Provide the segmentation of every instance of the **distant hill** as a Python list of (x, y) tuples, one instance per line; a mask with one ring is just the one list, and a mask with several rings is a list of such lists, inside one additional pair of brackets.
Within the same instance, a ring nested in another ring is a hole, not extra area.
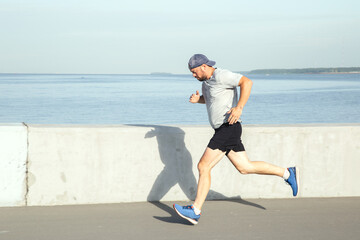
[(247, 73), (254, 74), (328, 74), (349, 73), (360, 73), (360, 67), (339, 67), (337, 68), (313, 68), (293, 69), (259, 69), (250, 71)]

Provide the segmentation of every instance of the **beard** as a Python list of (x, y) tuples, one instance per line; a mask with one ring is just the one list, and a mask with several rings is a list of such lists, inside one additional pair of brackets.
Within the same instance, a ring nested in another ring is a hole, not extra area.
[(200, 77), (196, 79), (201, 82), (202, 82), (207, 80), (207, 78), (203, 76), (204, 77)]

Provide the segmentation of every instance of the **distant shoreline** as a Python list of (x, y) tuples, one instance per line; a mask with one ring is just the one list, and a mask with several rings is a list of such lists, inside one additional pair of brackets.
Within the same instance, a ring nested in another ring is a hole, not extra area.
[(249, 71), (246, 73), (251, 74), (359, 74), (360, 72), (360, 67), (340, 67), (336, 68), (313, 68), (293, 69), (260, 69)]
[(360, 72), (324, 72), (322, 73), (310, 73), (313, 74), (360, 74)]
[(272, 75), (270, 74), (277, 75), (297, 74), (320, 75), (332, 75), (349, 74), (360, 74), (360, 72), (328, 72), (312, 73), (253, 73), (249, 71), (246, 72), (244, 71), (241, 72), (241, 71), (237, 73), (241, 73), (243, 74), (266, 75)]

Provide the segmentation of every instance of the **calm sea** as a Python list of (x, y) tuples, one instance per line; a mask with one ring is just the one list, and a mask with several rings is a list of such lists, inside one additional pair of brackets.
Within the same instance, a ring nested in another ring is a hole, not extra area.
[[(189, 96), (197, 90), (201, 90), (201, 84), (190, 75), (77, 75), (55, 74), (0, 74), (0, 123), (18, 123), (22, 122), (37, 124), (155, 124), (168, 125), (179, 124), (208, 124), (206, 108), (203, 104), (192, 104), (188, 102)], [(351, 123), (360, 122), (360, 74), (336, 74), (332, 75), (322, 74), (317, 75), (309, 74), (302, 75), (247, 75), (254, 83), (251, 96), (243, 112), (242, 119), (244, 124), (282, 124), (305, 123)]]

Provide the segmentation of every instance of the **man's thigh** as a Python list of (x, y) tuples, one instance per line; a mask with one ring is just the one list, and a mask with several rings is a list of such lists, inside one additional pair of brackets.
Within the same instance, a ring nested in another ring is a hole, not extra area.
[(228, 155), (227, 156), (231, 162), (236, 168), (240, 170), (241, 169), (247, 168), (251, 166), (251, 163), (245, 151), (242, 151), (236, 152), (232, 150), (228, 153)]
[(199, 162), (199, 164), (205, 165), (211, 169), (212, 168), (225, 156), (225, 152), (222, 151), (218, 149), (212, 149), (208, 147), (207, 147), (204, 153)]

